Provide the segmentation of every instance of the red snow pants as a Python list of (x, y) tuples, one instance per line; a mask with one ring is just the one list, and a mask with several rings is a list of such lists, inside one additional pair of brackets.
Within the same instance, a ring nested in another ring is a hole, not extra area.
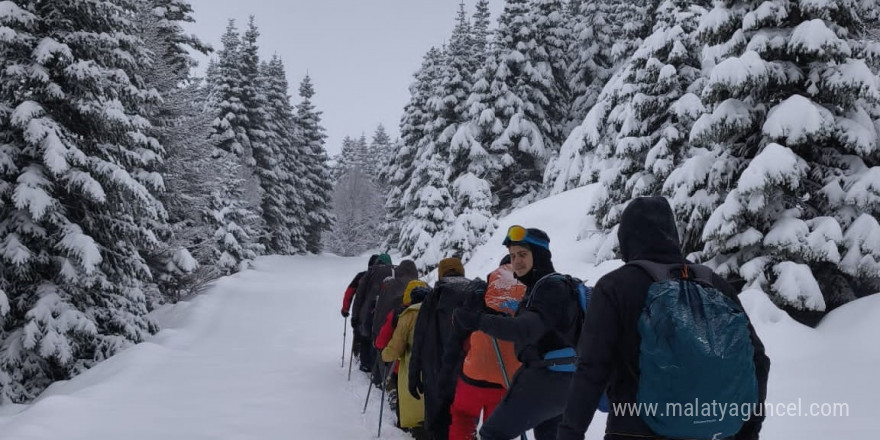
[(494, 388), (480, 387), (470, 384), (459, 378), (457, 383), (454, 400), (450, 408), (451, 422), (449, 429), (449, 440), (474, 440), (477, 425), (482, 410), (485, 421), (507, 393), (505, 388)]

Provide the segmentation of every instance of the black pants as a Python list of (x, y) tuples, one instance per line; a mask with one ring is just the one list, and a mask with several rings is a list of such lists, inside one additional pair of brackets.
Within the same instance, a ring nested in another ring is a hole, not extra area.
[(366, 372), (371, 372), (375, 361), (376, 351), (369, 339), (369, 337), (365, 337), (359, 334), (357, 336), (359, 340), (358, 342), (360, 369)]
[(572, 374), (564, 372), (553, 372), (543, 367), (522, 367), (515, 376), (505, 397), (482, 426), (479, 433), (481, 440), (508, 440), (517, 438), (529, 429), (533, 429), (535, 440), (556, 440), (557, 428), (562, 418)]

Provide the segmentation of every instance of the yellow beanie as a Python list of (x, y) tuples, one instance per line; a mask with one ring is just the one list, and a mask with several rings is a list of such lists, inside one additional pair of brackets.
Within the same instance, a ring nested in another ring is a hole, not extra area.
[(410, 281), (407, 285), (403, 294), (402, 303), (407, 306), (411, 305), (412, 301), (411, 293), (414, 288), (421, 287), (427, 287), (427, 284), (423, 281), (416, 279)]

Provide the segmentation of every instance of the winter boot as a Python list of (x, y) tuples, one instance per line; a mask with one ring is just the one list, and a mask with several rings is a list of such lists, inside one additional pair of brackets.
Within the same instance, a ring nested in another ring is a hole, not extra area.
[(387, 385), (387, 392), (389, 405), (392, 410), (399, 414), (398, 384), (398, 376), (395, 372), (391, 376)]

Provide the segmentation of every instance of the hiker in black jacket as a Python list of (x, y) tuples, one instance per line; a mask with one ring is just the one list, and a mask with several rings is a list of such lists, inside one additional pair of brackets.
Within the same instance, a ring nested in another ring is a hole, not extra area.
[[(345, 290), (343, 300), (343, 304), (341, 310), (341, 315), (344, 317), (348, 317), (350, 313), (350, 310), (354, 296), (360, 281), (367, 272), (366, 270), (357, 273)], [(369, 258), (367, 270), (368, 269), (374, 264), (378, 257), (378, 254), (374, 254)]]
[[(366, 270), (361, 272), (357, 273), (344, 292), (343, 303), (341, 310), (341, 315), (346, 319), (349, 315), (355, 293), (361, 280), (367, 272)], [(360, 350), (363, 344), (369, 344), (369, 341), (361, 336), (357, 329), (358, 323), (354, 316), (352, 317), (351, 326), (353, 330), (352, 345), (352, 353), (360, 357)], [(374, 254), (369, 258), (367, 270), (373, 266), (378, 258), (378, 254)]]
[(440, 261), (438, 268), (438, 281), (423, 302), (414, 327), (413, 347), (409, 368), (409, 380), (408, 385), (410, 394), (417, 399), (423, 397), (425, 406), (425, 429), (435, 439), (448, 440), (449, 416), (449, 402), (443, 399), (443, 392), (439, 388), (439, 380), (444, 346), (452, 331), (452, 312), (464, 301), (469, 280), (464, 277), (464, 268), (459, 258), (447, 258)]
[[(568, 400), (562, 424), (559, 429), (558, 440), (582, 440), (592, 419), (601, 395), (605, 390), (613, 407), (607, 418), (605, 440), (660, 439), (638, 415), (627, 413), (615, 414), (614, 405), (637, 402), (640, 368), (639, 360), (641, 340), (637, 324), (644, 309), (649, 288), (654, 280), (643, 268), (629, 264), (607, 274), (598, 281), (593, 290), (578, 347), (579, 361), (568, 395)], [(672, 210), (665, 198), (659, 197), (635, 198), (622, 213), (618, 234), (621, 254), (625, 262), (641, 260), (667, 264), (678, 264), (686, 262), (681, 252), (678, 234)], [(756, 371), (759, 402), (764, 403), (770, 362), (764, 351), (763, 345), (749, 323)], [(763, 418), (754, 414), (733, 438), (737, 440), (757, 440)], [(735, 291), (718, 274), (710, 274), (711, 285), (740, 305)]]
[[(509, 440), (532, 428), (536, 440), (554, 440), (565, 404), (565, 398), (574, 366), (573, 350), (582, 313), (572, 286), (562, 277), (546, 277), (555, 272), (551, 259), (548, 234), (538, 229), (526, 229), (520, 226), (512, 226), (503, 243), (508, 249), (515, 277), (527, 287), (514, 317), (495, 315), (482, 310), (459, 308), (454, 312), (454, 323), (459, 329), (481, 331), (500, 340), (512, 341), (517, 357), (523, 364), (514, 377), (507, 394), (478, 432), (482, 440)], [(561, 362), (550, 361), (548, 356), (566, 349), (571, 355)]]
[(377, 297), (385, 279), (392, 275), (393, 269), (390, 256), (381, 253), (374, 264), (361, 279), (356, 290), (351, 319), (356, 333), (368, 343), (360, 345), (360, 370), (368, 372), (373, 370), (376, 353), (371, 337), (373, 313)]
[(411, 260), (402, 260), (399, 266), (395, 267), (392, 278), (384, 280), (383, 284), (379, 291), (374, 309), (374, 318), (372, 324), (371, 342), (375, 344), (376, 338), (385, 322), (388, 314), (402, 303), (403, 295), (407, 285), (410, 281), (418, 278), (418, 272), (415, 263)]

